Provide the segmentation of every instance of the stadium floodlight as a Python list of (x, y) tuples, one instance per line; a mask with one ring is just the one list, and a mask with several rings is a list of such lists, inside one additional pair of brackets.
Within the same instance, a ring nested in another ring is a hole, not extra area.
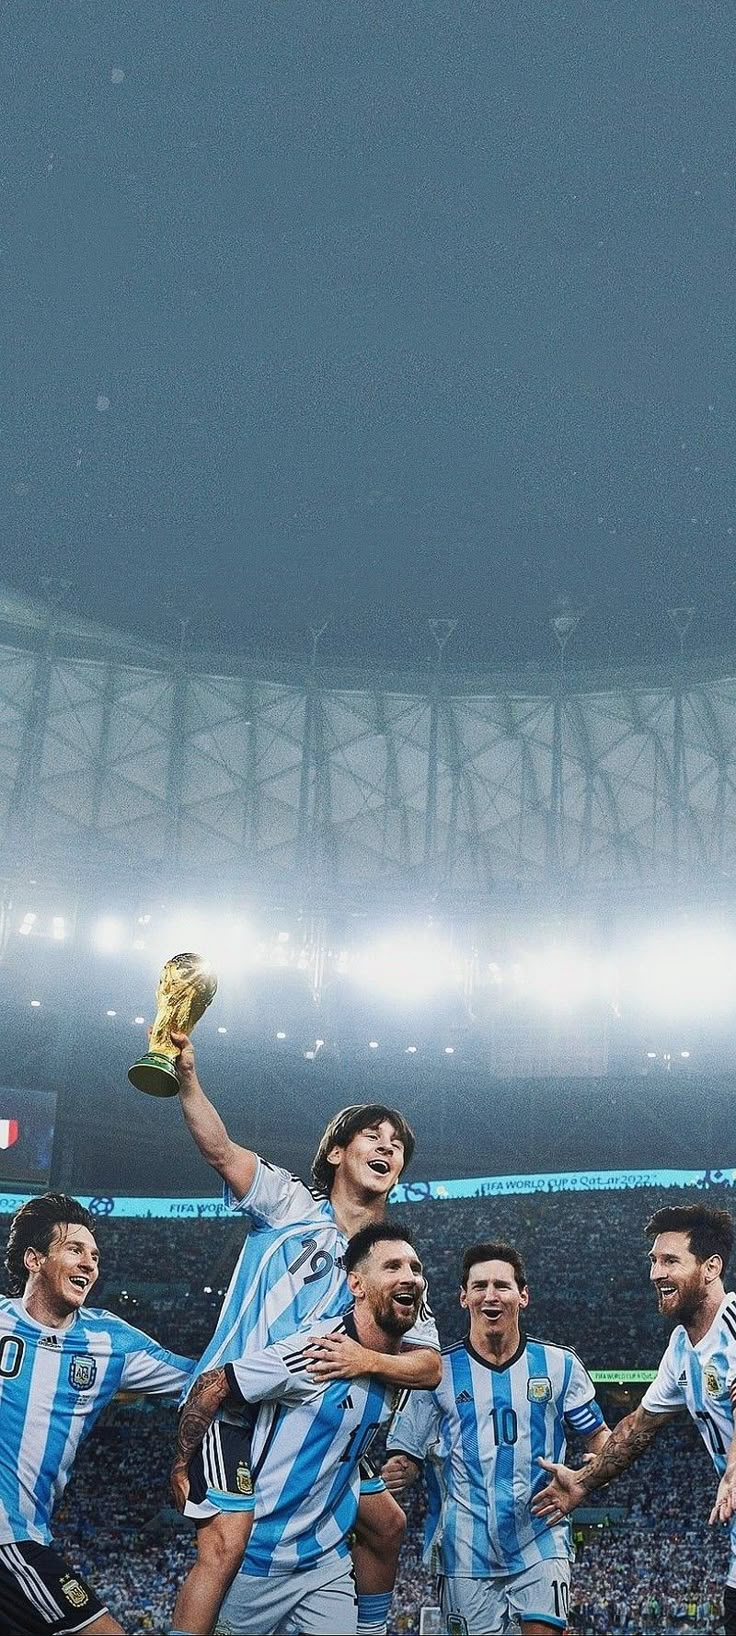
[(600, 965), (584, 952), (568, 946), (553, 945), (540, 953), (527, 956), (521, 966), (517, 980), (520, 987), (540, 1006), (553, 1010), (576, 1010), (597, 997), (613, 991), (609, 972), (605, 965)]
[(65, 922), (64, 917), (56, 915), (52, 919), (52, 936), (53, 940), (59, 942), (64, 941), (65, 935)]
[(25, 914), (19, 928), (19, 935), (26, 936), (30, 935), (37, 918), (35, 913), (30, 912)]
[(36, 1009), (41, 1008), (41, 1003), (39, 999), (34, 999), (30, 1001), (31, 1008)]
[(450, 990), (460, 985), (462, 972), (451, 948), (430, 934), (418, 935), (407, 934), (385, 939), (357, 954), (351, 963), (349, 974), (351, 979), (378, 992), (397, 1005), (426, 1002), (443, 990)]
[(709, 1019), (731, 1013), (736, 1003), (736, 940), (730, 935), (717, 929), (674, 928), (668, 933), (664, 931), (646, 940), (636, 953), (627, 976), (631, 987), (631, 999), (651, 1013), (663, 1016)]
[(198, 910), (190, 909), (164, 920), (147, 944), (158, 965), (174, 953), (191, 951), (201, 955), (211, 963), (218, 977), (235, 977), (257, 965), (260, 960), (260, 947), (251, 927), (236, 915), (225, 913), (206, 914)]
[(105, 917), (97, 922), (93, 930), (93, 944), (99, 953), (111, 954), (118, 952), (123, 946), (125, 939), (125, 927), (122, 921), (111, 917)]

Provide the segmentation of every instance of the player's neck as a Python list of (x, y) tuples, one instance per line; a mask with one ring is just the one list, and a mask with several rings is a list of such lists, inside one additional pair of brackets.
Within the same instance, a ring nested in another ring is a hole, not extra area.
[(22, 1303), (24, 1310), (31, 1319), (47, 1328), (56, 1329), (67, 1329), (73, 1324), (77, 1312), (67, 1310), (63, 1312), (58, 1311), (50, 1301), (43, 1289), (27, 1289), (22, 1298)]
[(363, 1197), (341, 1186), (339, 1176), (335, 1179), (330, 1200), (337, 1224), (349, 1238), (364, 1227), (384, 1219), (386, 1206), (386, 1197), (368, 1194)]
[(479, 1357), (496, 1366), (502, 1365), (514, 1357), (520, 1348), (521, 1337), (518, 1325), (512, 1332), (482, 1332), (479, 1325), (477, 1333), (471, 1325), (470, 1344)]
[(693, 1346), (697, 1345), (703, 1338), (711, 1327), (722, 1303), (725, 1292), (721, 1280), (711, 1287), (703, 1304), (691, 1321), (687, 1322), (684, 1326), (690, 1342)]
[(388, 1335), (375, 1321), (369, 1310), (364, 1310), (363, 1305), (355, 1308), (352, 1315), (357, 1337), (361, 1345), (370, 1350), (385, 1354), (395, 1355), (399, 1353), (402, 1345), (403, 1337)]

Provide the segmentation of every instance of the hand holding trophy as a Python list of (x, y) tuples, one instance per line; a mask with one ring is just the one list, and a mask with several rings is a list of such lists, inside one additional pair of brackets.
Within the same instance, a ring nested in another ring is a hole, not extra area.
[(171, 1038), (172, 1031), (189, 1034), (211, 1002), (217, 990), (217, 979), (208, 962), (201, 956), (191, 953), (183, 953), (173, 956), (163, 967), (156, 993), (157, 1010), (149, 1042), (149, 1051), (129, 1069), (128, 1078), (137, 1089), (154, 1096), (174, 1096), (181, 1086), (174, 1065), (179, 1053)]

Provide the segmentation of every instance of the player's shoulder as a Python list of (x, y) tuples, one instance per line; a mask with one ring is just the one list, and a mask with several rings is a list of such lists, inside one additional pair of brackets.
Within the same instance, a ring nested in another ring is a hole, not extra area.
[[(259, 1156), (260, 1176), (268, 1173), (279, 1182), (286, 1193), (291, 1197), (292, 1207), (296, 1205), (302, 1209), (306, 1207), (309, 1215), (322, 1214), (332, 1217), (332, 1209), (329, 1196), (324, 1190), (305, 1182), (303, 1178)], [(255, 1191), (255, 1183), (251, 1192)]]
[(722, 1327), (732, 1340), (736, 1341), (736, 1292), (730, 1291), (726, 1295), (719, 1314), (719, 1320)]
[(125, 1352), (158, 1349), (158, 1344), (147, 1334), (116, 1313), (104, 1308), (84, 1307), (78, 1315), (80, 1334), (83, 1330), (91, 1339), (99, 1340), (101, 1344), (108, 1346), (114, 1352)]
[(527, 1354), (530, 1346), (542, 1347), (550, 1360), (564, 1363), (567, 1359), (571, 1359), (587, 1372), (587, 1366), (574, 1347), (566, 1343), (555, 1342), (527, 1334), (525, 1338), (525, 1350)]
[(452, 1343), (445, 1347), (441, 1348), (441, 1358), (450, 1360), (453, 1355), (460, 1354), (467, 1351), (466, 1344), (464, 1338)]
[(295, 1332), (278, 1343), (278, 1349), (281, 1354), (286, 1368), (291, 1372), (296, 1374), (302, 1370), (309, 1355), (309, 1347), (312, 1342), (325, 1336), (349, 1333), (345, 1315), (316, 1321), (306, 1322)]
[(451, 1386), (455, 1374), (456, 1366), (463, 1367), (463, 1363), (469, 1356), (465, 1338), (463, 1338), (442, 1348), (440, 1354), (442, 1365), (442, 1375), (436, 1391), (441, 1392), (449, 1385)]

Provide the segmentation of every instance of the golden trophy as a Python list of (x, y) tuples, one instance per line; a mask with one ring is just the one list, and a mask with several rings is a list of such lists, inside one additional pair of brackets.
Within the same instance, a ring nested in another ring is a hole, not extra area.
[(181, 1087), (174, 1065), (179, 1052), (171, 1039), (171, 1031), (189, 1034), (211, 1002), (217, 990), (217, 978), (208, 962), (201, 956), (191, 953), (180, 953), (171, 958), (163, 967), (156, 992), (157, 1010), (149, 1042), (149, 1050), (129, 1069), (128, 1078), (136, 1088), (152, 1096), (165, 1097), (176, 1095)]

